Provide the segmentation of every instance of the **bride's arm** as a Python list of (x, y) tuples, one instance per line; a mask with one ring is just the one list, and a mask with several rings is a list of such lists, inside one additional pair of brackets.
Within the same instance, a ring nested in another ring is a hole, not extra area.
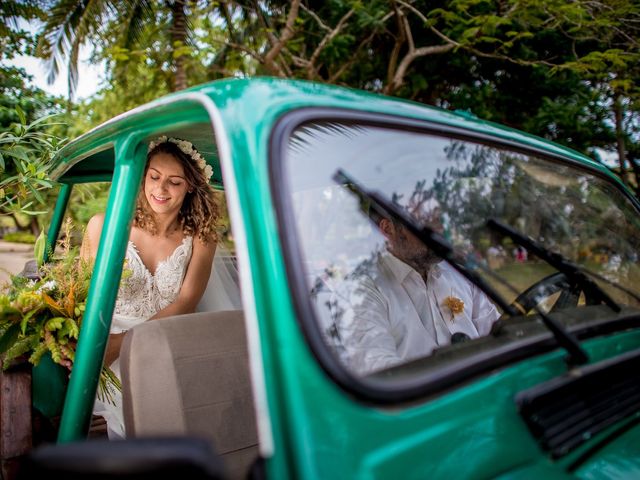
[(190, 262), (178, 296), (175, 301), (154, 315), (152, 319), (161, 318), (179, 314), (192, 313), (194, 312), (206, 288), (211, 273), (212, 263), (216, 248), (216, 242), (212, 241), (205, 243), (195, 237), (193, 244), (193, 250)]
[[(194, 311), (204, 292), (211, 272), (211, 268), (216, 247), (216, 243), (212, 241), (207, 244), (205, 244), (198, 240), (194, 240), (193, 251), (192, 256), (181, 288), (177, 299), (171, 304), (151, 317), (154, 319), (185, 313), (190, 313)], [(104, 364), (109, 365), (119, 357), (120, 350), (125, 334), (124, 332), (119, 334), (110, 334), (106, 350)]]
[(110, 334), (108, 340), (105, 353), (104, 361), (104, 365), (109, 366), (119, 357), (120, 353), (120, 349), (126, 332), (115, 334)]

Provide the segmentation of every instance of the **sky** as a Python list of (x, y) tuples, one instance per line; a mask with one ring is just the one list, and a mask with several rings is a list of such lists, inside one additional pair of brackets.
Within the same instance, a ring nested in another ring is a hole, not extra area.
[[(49, 85), (46, 80), (47, 74), (42, 60), (31, 56), (21, 56), (5, 63), (15, 66), (24, 68), (28, 74), (32, 75), (33, 79), (32, 83), (46, 92), (53, 95), (66, 97), (68, 95), (67, 78), (67, 74), (66, 70), (61, 71), (54, 84)], [(100, 86), (104, 75), (104, 70), (98, 65), (89, 65), (87, 59), (89, 51), (85, 51), (84, 57), (81, 50), (80, 61), (78, 66), (79, 74), (79, 79), (75, 98), (76, 100), (87, 99), (96, 93)]]
[[(51, 86), (47, 82), (47, 74), (44, 60), (30, 56), (25, 55), (3, 62), (9, 65), (24, 68), (28, 74), (33, 76), (33, 85), (40, 88), (51, 95), (66, 97), (68, 95), (67, 78), (67, 71), (64, 69), (60, 72), (55, 82)], [(83, 45), (80, 49), (78, 66), (79, 78), (75, 100), (80, 100), (89, 98), (97, 92), (102, 85), (102, 81), (104, 78), (104, 65), (91, 65), (88, 61), (91, 49), (87, 45)], [(34, 32), (39, 28), (40, 24), (37, 22), (27, 22), (19, 20), (18, 24), (22, 28), (29, 31)]]

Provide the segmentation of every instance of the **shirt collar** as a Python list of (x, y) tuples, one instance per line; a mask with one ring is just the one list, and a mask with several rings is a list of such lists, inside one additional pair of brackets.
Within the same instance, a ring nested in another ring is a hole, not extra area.
[(390, 253), (386, 253), (381, 256), (381, 260), (388, 268), (392, 273), (398, 282), (401, 283), (413, 272), (415, 274), (419, 276), (418, 272), (410, 266), (399, 259)]
[[(421, 278), (421, 275), (409, 265), (399, 259), (389, 252), (387, 252), (381, 255), (381, 262), (383, 262), (392, 273), (398, 282), (402, 283), (409, 275), (414, 274)], [(442, 260), (435, 264), (434, 264), (430, 272), (430, 276), (434, 275), (435, 279), (439, 279), (442, 273), (442, 269), (443, 265), (447, 269), (452, 269), (446, 261)]]

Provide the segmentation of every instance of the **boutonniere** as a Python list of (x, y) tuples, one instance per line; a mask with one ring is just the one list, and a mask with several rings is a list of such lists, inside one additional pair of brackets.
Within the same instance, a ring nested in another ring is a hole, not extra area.
[(451, 313), (451, 319), (452, 323), (455, 319), (455, 316), (464, 312), (464, 303), (461, 299), (454, 296), (447, 296), (443, 301), (443, 306), (449, 309)]

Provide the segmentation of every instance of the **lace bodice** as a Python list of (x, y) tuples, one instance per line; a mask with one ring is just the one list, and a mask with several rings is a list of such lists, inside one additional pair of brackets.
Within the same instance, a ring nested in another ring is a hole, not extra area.
[(111, 329), (111, 333), (121, 333), (148, 319), (174, 301), (179, 293), (192, 253), (192, 237), (185, 237), (183, 241), (169, 257), (159, 263), (154, 274), (150, 272), (142, 261), (135, 245), (131, 240), (128, 244), (125, 259), (125, 269), (116, 301)]

